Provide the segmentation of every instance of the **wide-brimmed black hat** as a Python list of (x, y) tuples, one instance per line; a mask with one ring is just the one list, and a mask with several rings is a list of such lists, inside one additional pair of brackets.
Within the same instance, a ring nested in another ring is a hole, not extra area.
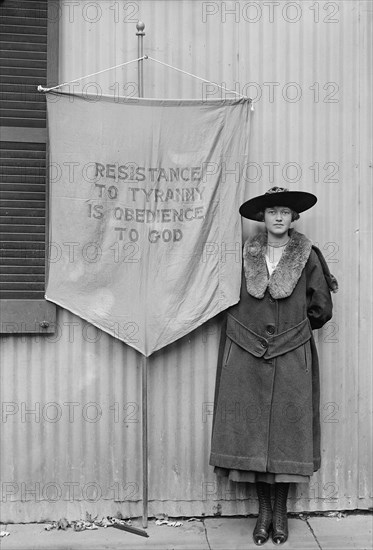
[(304, 212), (314, 206), (317, 201), (317, 197), (311, 193), (300, 191), (289, 191), (288, 189), (279, 187), (273, 187), (264, 194), (253, 198), (247, 201), (240, 206), (239, 211), (241, 215), (246, 218), (258, 221), (258, 213), (269, 207), (280, 206), (287, 207), (298, 213)]

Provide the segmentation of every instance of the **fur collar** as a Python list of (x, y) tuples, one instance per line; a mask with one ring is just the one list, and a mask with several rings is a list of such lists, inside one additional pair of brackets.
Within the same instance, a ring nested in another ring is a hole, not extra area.
[(312, 247), (312, 243), (306, 236), (292, 229), (289, 232), (290, 236), (290, 240), (286, 247), (276, 268), (269, 278), (268, 274), (265, 256), (267, 244), (267, 233), (262, 233), (245, 242), (243, 254), (244, 264), (244, 270), (247, 290), (250, 295), (257, 298), (263, 298), (267, 287), (271, 295), (275, 299), (285, 298), (291, 295), (300, 277), (311, 252)]

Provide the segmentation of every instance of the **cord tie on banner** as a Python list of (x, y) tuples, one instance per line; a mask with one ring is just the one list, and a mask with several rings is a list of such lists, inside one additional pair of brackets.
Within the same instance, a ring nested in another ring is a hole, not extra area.
[(234, 90), (231, 90), (225, 87), (207, 79), (198, 76), (194, 74), (181, 69), (171, 65), (147, 55), (143, 56), (96, 72), (63, 83), (52, 87), (47, 88), (40, 85), (37, 86), (37, 90), (40, 92), (48, 92), (62, 87), (75, 82), (112, 70), (125, 66), (129, 64), (143, 60), (148, 59), (186, 75), (190, 76), (196, 79), (206, 83), (212, 84), (225, 91), (225, 92), (232, 93), (242, 98), (251, 100), (251, 111), (254, 111), (254, 107), (252, 98), (250, 98)]
[(52, 87), (46, 88), (40, 85), (38, 85), (37, 90), (40, 92), (48, 92), (52, 90), (55, 90), (66, 85), (100, 74), (101, 74), (110, 70), (113, 70), (124, 66), (147, 58), (146, 54), (145, 56), (132, 60), (119, 64), (115, 66), (104, 69), (69, 81), (63, 83)]

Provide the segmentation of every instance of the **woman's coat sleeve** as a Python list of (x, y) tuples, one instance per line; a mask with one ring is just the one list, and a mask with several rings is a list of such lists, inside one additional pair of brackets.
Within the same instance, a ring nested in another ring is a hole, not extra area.
[(328, 321), (332, 318), (332, 300), (328, 284), (325, 278), (321, 264), (316, 253), (312, 250), (305, 268), (306, 269), (307, 285), (307, 316), (310, 321), (312, 329), (319, 329)]

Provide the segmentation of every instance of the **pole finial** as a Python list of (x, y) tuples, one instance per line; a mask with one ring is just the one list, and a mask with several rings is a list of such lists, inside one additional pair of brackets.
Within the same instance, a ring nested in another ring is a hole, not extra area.
[(138, 21), (136, 25), (137, 32), (136, 35), (144, 35), (145, 33), (144, 34), (145, 25), (142, 21)]

